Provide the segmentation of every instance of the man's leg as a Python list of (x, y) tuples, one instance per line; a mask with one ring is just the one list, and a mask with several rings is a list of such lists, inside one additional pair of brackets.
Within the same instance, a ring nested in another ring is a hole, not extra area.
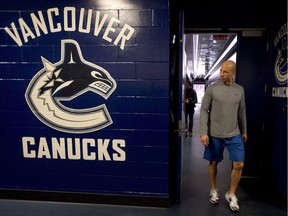
[(210, 182), (211, 186), (212, 191), (213, 190), (216, 190), (217, 188), (217, 167), (218, 163), (214, 161), (210, 161), (208, 169)]
[(191, 114), (191, 124), (192, 122), (191, 128), (191, 132), (193, 129), (193, 127), (194, 123), (193, 125), (194, 121), (193, 123), (194, 115), (194, 109)]
[(235, 194), (239, 183), (241, 178), (243, 166), (244, 166), (244, 162), (233, 162), (233, 168), (231, 174), (231, 179), (230, 186), (228, 191), (225, 195), (226, 198), (232, 211), (239, 211), (240, 209), (239, 205), (238, 204), (238, 200)]
[(186, 107), (185, 114), (185, 126), (186, 128), (184, 129), (188, 130), (188, 122), (189, 124), (188, 119), (188, 111)]
[(218, 163), (214, 161), (210, 161), (208, 169), (210, 182), (211, 186), (210, 195), (210, 200), (209, 198), (210, 203), (214, 204), (218, 204), (219, 202), (219, 195), (217, 191), (217, 167)]
[(193, 122), (193, 113), (190, 109), (189, 111), (189, 136), (192, 136)]
[(231, 178), (230, 187), (228, 193), (229, 194), (235, 194), (239, 183), (242, 175), (242, 171), (244, 164), (244, 162), (233, 162), (233, 168), (231, 174)]

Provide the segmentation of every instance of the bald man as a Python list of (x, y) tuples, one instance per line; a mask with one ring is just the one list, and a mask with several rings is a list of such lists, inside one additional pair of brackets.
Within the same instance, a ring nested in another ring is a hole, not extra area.
[(217, 169), (218, 163), (222, 161), (224, 149), (227, 148), (229, 154), (229, 158), (232, 162), (233, 166), (231, 173), (231, 179), (229, 188), (225, 195), (226, 198), (232, 211), (239, 211), (240, 209), (237, 198), (235, 194), (241, 177), (245, 157), (244, 144), (247, 139), (246, 114), (245, 93), (243, 87), (235, 83), (233, 78), (234, 78), (236, 71), (236, 65), (234, 61), (228, 60), (222, 63), (220, 70), (220, 79), (216, 82), (207, 87), (201, 106), (200, 119), (200, 128), (201, 142), (205, 147), (203, 158), (209, 161), (208, 171), (211, 187), (209, 201), (213, 204), (219, 204), (219, 195), (217, 189)]

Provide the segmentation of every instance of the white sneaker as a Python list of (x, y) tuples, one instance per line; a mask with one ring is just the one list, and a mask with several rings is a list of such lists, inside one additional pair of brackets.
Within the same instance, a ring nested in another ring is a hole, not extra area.
[(236, 194), (230, 194), (229, 196), (228, 191), (225, 195), (226, 200), (229, 202), (230, 209), (233, 211), (239, 211), (240, 209), (239, 205), (238, 204), (238, 200), (236, 196), (234, 195)]
[(218, 190), (215, 190), (211, 189), (210, 194), (210, 200), (209, 198), (210, 203), (215, 204), (219, 204), (219, 195), (217, 191)]

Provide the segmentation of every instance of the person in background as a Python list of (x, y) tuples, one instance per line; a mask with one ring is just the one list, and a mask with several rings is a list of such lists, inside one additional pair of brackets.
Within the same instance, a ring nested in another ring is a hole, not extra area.
[(210, 195), (210, 202), (213, 204), (219, 204), (219, 196), (217, 188), (217, 164), (223, 160), (224, 147), (226, 147), (229, 153), (229, 157), (232, 162), (233, 166), (231, 173), (230, 185), (228, 190), (225, 195), (226, 200), (227, 200), (232, 211), (239, 211), (240, 209), (237, 198), (235, 194), (241, 177), (245, 157), (244, 144), (247, 140), (246, 109), (244, 88), (240, 85), (235, 83), (233, 80), (236, 70), (236, 65), (234, 61), (228, 60), (223, 62), (220, 69), (220, 80), (208, 86), (205, 92), (201, 106), (200, 113), (200, 132), (201, 142), (205, 147), (203, 158), (209, 161), (208, 172), (211, 186)]
[(185, 119), (186, 129), (188, 125), (188, 134), (191, 138), (192, 135), (193, 123), (193, 118), (195, 110), (196, 104), (198, 102), (197, 98), (197, 94), (193, 87), (192, 83), (188, 80), (186, 84), (185, 95)]

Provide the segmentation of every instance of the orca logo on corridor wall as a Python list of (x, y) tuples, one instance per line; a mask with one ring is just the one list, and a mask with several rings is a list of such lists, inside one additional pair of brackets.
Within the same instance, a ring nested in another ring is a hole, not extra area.
[(25, 98), (31, 110), (38, 119), (48, 126), (59, 131), (71, 133), (86, 133), (96, 131), (105, 128), (113, 123), (105, 104), (100, 105), (92, 108), (77, 109), (68, 107), (61, 102), (70, 101), (89, 91), (96, 93), (106, 99), (113, 93), (117, 86), (116, 82), (104, 68), (87, 61), (82, 57), (82, 53), (79, 44), (74, 40), (67, 40), (61, 41), (61, 60), (54, 64), (42, 57), (42, 61), (44, 66), (31, 80), (25, 93)]
[(283, 84), (287, 83), (288, 78), (287, 63), (287, 42), (285, 37), (285, 41), (283, 38), (282, 44), (283, 43), (280, 49), (276, 58), (275, 64), (274, 67), (275, 76), (276, 80), (279, 84)]
[(274, 42), (275, 49), (277, 49), (277, 55), (275, 61), (274, 68), (274, 72), (276, 80), (280, 85), (283, 85), (287, 83), (288, 79), (288, 73), (287, 54), (287, 24), (284, 24), (279, 30), (273, 42)]

